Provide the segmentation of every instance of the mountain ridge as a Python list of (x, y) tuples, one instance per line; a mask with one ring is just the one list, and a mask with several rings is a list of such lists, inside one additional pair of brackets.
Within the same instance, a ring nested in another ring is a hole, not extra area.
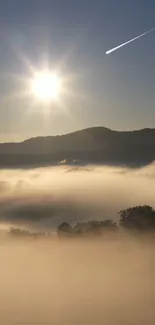
[(63, 135), (34, 137), (20, 142), (4, 143), (0, 143), (0, 166), (20, 166), (41, 165), (39, 166), (58, 164), (60, 161), (65, 160), (69, 163), (76, 161), (80, 161), (80, 163), (87, 163), (91, 164), (95, 163), (104, 164), (120, 165), (135, 166), (139, 166), (147, 164), (155, 160), (155, 128), (146, 128), (138, 130), (128, 131), (116, 131), (100, 126), (98, 127), (92, 127), (76, 131)]
[(78, 133), (80, 133), (82, 131), (86, 131), (98, 129), (111, 132), (120, 133), (129, 133), (150, 132), (155, 132), (155, 128), (146, 128), (131, 130), (115, 130), (102, 126), (96, 126), (94, 127), (90, 127), (82, 129), (81, 129), (67, 133), (63, 134), (52, 135), (40, 136), (36, 136), (25, 139), (21, 141), (5, 142), (0, 142), (0, 145), (9, 144), (18, 144), (26, 142), (34, 139), (49, 138), (61, 137), (63, 136), (72, 135)]

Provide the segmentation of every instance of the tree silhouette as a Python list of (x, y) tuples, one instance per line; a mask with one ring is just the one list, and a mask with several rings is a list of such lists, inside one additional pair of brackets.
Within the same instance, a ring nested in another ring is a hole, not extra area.
[(9, 231), (9, 234), (13, 236), (21, 238), (24, 237), (38, 238), (45, 237), (46, 235), (46, 234), (42, 232), (38, 232), (34, 233), (27, 230), (22, 229), (18, 228), (11, 227)]
[(58, 235), (62, 236), (65, 235), (69, 235), (71, 233), (72, 229), (72, 228), (69, 223), (65, 222), (63, 222), (63, 223), (59, 225), (57, 231)]
[(19, 237), (25, 237), (30, 236), (30, 232), (26, 230), (18, 228), (16, 228), (12, 227), (9, 232), (11, 235)]
[(152, 207), (145, 205), (143, 206), (137, 206), (128, 208), (119, 212), (120, 218), (120, 226), (121, 226), (127, 229), (139, 230), (143, 231), (148, 230), (148, 231), (155, 230), (155, 211)]
[(117, 229), (117, 227), (116, 223), (112, 220), (106, 220), (102, 221), (94, 221), (82, 222), (78, 223), (73, 227), (72, 227), (67, 223), (65, 222), (58, 226), (58, 227), (57, 231), (58, 235), (81, 235), (100, 235), (106, 231), (113, 231)]

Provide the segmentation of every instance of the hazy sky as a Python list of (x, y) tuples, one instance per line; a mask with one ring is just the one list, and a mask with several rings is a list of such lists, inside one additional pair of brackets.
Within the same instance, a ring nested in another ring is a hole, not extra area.
[[(155, 113), (155, 93), (154, 89), (155, 83), (155, 70), (154, 57), (155, 47), (155, 32), (147, 35), (110, 55), (105, 55), (105, 51), (127, 40), (155, 27), (155, 4), (154, 0), (73, 0), (0, 0), (0, 93), (1, 97), (0, 112), (0, 141), (18, 140), (32, 136), (64, 133), (90, 126), (101, 125), (115, 129), (130, 129), (148, 127), (154, 127)], [(58, 68), (62, 75), (69, 81), (66, 85), (67, 93), (60, 96), (60, 105), (52, 103), (48, 112), (44, 104), (39, 103), (35, 107), (32, 98), (16, 96), (21, 94), (23, 85), (20, 78), (28, 78), (30, 72), (27, 65), (21, 57), (26, 57), (31, 64), (38, 70), (48, 64), (51, 70)]]

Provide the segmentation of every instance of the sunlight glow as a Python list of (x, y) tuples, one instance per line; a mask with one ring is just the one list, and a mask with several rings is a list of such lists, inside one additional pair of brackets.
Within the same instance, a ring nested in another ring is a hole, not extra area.
[(85, 100), (81, 94), (77, 93), (76, 87), (76, 83), (79, 78), (83, 78), (83, 70), (79, 73), (67, 73), (65, 66), (65, 58), (54, 66), (50, 64), (49, 59), (49, 53), (47, 52), (43, 61), (38, 66), (34, 65), (25, 53), (21, 49), (17, 48), (13, 48), (14, 52), (17, 57), (21, 62), (24, 69), (22, 74), (9, 73), (9, 77), (16, 86), (15, 90), (12, 91), (1, 97), (1, 103), (8, 104), (13, 102), (17, 103), (22, 110), (24, 109), (26, 115), (37, 114), (41, 114), (48, 122), (48, 118), (51, 114), (64, 114), (68, 116), (68, 118), (72, 120), (72, 114), (67, 104), (69, 98), (75, 101), (80, 98)]
[(58, 97), (60, 93), (62, 85), (62, 83), (59, 77), (58, 76), (47, 71), (43, 71), (35, 74), (34, 78), (31, 83), (31, 87), (33, 95), (39, 100), (46, 102), (47, 102), (58, 99)]

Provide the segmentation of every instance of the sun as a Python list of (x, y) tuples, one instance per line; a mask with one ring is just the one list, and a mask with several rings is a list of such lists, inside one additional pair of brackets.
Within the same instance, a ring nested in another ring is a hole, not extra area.
[(39, 100), (44, 101), (42, 102), (47, 102), (58, 99), (62, 87), (62, 83), (60, 78), (55, 74), (53, 74), (47, 71), (43, 71), (35, 74), (34, 78), (32, 80), (31, 85), (31, 89), (34, 96)]

